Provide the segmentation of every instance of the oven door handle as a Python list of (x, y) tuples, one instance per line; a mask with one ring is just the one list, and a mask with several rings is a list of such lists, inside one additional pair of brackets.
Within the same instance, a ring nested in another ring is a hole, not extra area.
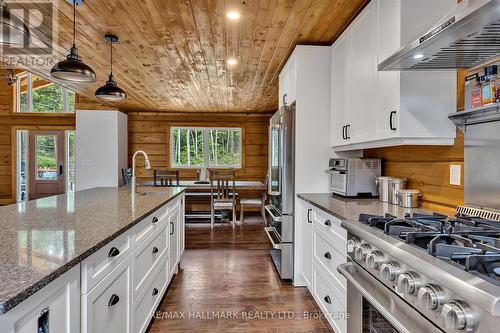
[(281, 244), (277, 244), (274, 240), (272, 234), (271, 236), (271, 232), (274, 233), (275, 233), (274, 228), (270, 227), (265, 227), (264, 229), (271, 243), (273, 248), (276, 249), (280, 250), (282, 249), (282, 245)]
[(267, 205), (266, 204), (265, 209), (268, 213), (273, 221), (278, 222), (282, 222), (282, 218), (280, 215), (279, 217), (273, 214), (272, 211), (273, 206), (269, 205)]
[(351, 274), (356, 272), (356, 268), (353, 263), (348, 262), (340, 265), (337, 268), (338, 272), (344, 276), (351, 285), (355, 287), (370, 304), (399, 332), (402, 333), (412, 333), (405, 327), (386, 309), (370, 294), (370, 292), (363, 287), (363, 281), (359, 281)]

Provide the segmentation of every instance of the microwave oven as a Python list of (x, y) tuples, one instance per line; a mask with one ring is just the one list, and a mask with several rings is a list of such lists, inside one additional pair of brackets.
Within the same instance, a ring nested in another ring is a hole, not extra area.
[(375, 180), (377, 177), (381, 176), (381, 159), (347, 158), (331, 158), (329, 161), (329, 170), (326, 171), (329, 179), (329, 189), (330, 193), (336, 194), (347, 197), (378, 197), (378, 192)]

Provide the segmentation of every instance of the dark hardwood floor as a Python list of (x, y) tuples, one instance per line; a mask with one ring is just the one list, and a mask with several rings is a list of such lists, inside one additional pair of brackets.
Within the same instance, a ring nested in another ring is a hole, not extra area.
[(174, 278), (149, 330), (150, 333), (183, 332), (267, 332), (271, 333), (298, 332), (332, 332), (321, 318), (304, 318), (304, 313), (318, 315), (319, 311), (306, 288), (295, 288), (289, 283), (280, 281), (268, 254), (268, 241), (263, 229), (262, 219), (250, 217), (243, 227), (238, 225), (234, 230), (226, 224), (222, 226), (218, 224), (212, 231), (208, 225), (186, 225), (186, 249), (179, 272)]

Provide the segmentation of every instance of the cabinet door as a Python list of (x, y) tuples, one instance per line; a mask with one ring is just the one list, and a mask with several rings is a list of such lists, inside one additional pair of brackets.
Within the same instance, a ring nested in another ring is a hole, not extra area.
[(179, 210), (177, 207), (170, 216), (169, 226), (168, 227), (170, 240), (169, 247), (170, 247), (169, 252), (169, 265), (170, 265), (169, 269), (170, 277), (171, 277), (176, 273), (179, 256), (179, 214)]
[(131, 294), (131, 256), (129, 256), (93, 289), (86, 295), (82, 295), (82, 333), (100, 333), (104, 332), (111, 333), (126, 333), (130, 332), (131, 318), (130, 317), (132, 299)]
[(348, 79), (349, 81), (348, 61), (350, 45), (349, 32), (345, 32), (332, 46), (331, 59), (331, 90), (330, 131), (331, 145), (336, 146), (346, 144), (345, 133), (347, 105)]
[(297, 68), (295, 52), (294, 54), (293, 52), (288, 61), (286, 69), (287, 75), (287, 92), (286, 101), (287, 105), (289, 105), (293, 104), (296, 100), (296, 84)]
[(375, 87), (376, 69), (376, 32), (374, 28), (376, 25), (376, 13), (374, 4), (372, 1), (356, 19), (351, 26), (352, 53), (349, 57), (351, 63), (349, 70), (349, 74), (352, 81), (346, 86), (349, 87), (347, 92), (349, 101), (347, 124), (348, 126), (347, 134), (353, 144), (370, 140), (375, 133), (375, 129), (373, 125), (375, 118), (374, 106), (376, 99)]
[(313, 211), (312, 206), (299, 199), (299, 206), (298, 217), (299, 221), (297, 221), (300, 235), (298, 252), (299, 256), (299, 270), (300, 278), (309, 289), (311, 292), (312, 288), (312, 279), (313, 257), (313, 239), (312, 235), (313, 229), (312, 225), (313, 217)]
[[(399, 134), (400, 105), (400, 73), (396, 71), (377, 71), (377, 90), (378, 106), (376, 109), (376, 135), (377, 139), (390, 138)], [(397, 51), (401, 46), (401, 0), (377, 0), (375, 4), (377, 8), (377, 41), (378, 46), (377, 53), (377, 64), (383, 61)]]

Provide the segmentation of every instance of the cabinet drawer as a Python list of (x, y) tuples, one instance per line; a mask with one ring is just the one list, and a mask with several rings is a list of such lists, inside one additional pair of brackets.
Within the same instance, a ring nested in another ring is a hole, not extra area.
[(162, 222), (162, 225), (146, 240), (133, 252), (133, 290), (134, 300), (135, 300), (151, 279), (152, 274), (155, 270), (159, 263), (163, 260), (167, 253), (168, 249), (169, 238), (167, 234), (167, 224)]
[(153, 233), (160, 225), (166, 221), (168, 215), (171, 210), (171, 202), (170, 204), (165, 205), (154, 212), (137, 224), (133, 229), (133, 235), (132, 237), (133, 247), (136, 248)]
[(158, 305), (161, 300), (163, 295), (166, 290), (168, 283), (168, 257), (161, 264), (152, 281), (144, 290), (134, 304), (133, 317), (133, 321), (134, 333), (141, 333), (145, 332)]
[(315, 299), (326, 318), (336, 333), (347, 333), (347, 319), (345, 319), (347, 306), (347, 296), (345, 290), (339, 290), (329, 282), (328, 275), (324, 273), (320, 266), (315, 262), (313, 266), (313, 294)]
[(106, 276), (126, 258), (132, 252), (131, 236), (132, 232), (126, 230), (126, 232), (110, 242), (102, 248), (97, 251), (83, 261), (81, 267), (81, 272), (82, 294), (86, 294), (89, 292)]
[(314, 257), (318, 262), (322, 264), (327, 271), (331, 276), (332, 282), (338, 284), (341, 289), (346, 289), (347, 283), (346, 279), (337, 271), (337, 266), (346, 262), (347, 260), (347, 256), (346, 247), (339, 242), (332, 238), (327, 237), (325, 233), (315, 227), (313, 234), (314, 253)]
[(131, 321), (130, 318), (131, 290), (130, 286), (131, 274), (131, 257), (129, 256), (90, 292), (82, 297), (82, 333), (122, 332), (129, 333)]
[(320, 210), (314, 209), (314, 224), (326, 232), (333, 237), (341, 239), (345, 242), (347, 241), (347, 231), (341, 227), (341, 220), (324, 212)]

